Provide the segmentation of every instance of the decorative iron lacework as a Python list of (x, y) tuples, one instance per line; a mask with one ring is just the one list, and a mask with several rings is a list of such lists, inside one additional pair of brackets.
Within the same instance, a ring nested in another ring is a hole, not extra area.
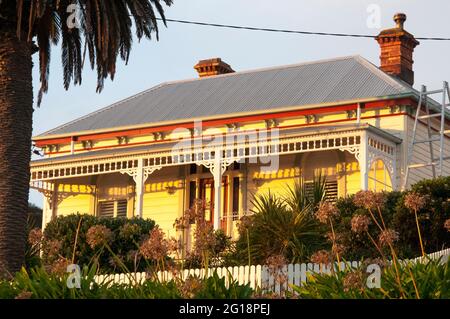
[(186, 149), (145, 154), (128, 155), (99, 159), (80, 160), (63, 163), (44, 164), (31, 167), (31, 182), (40, 181), (50, 181), (68, 178), (113, 173), (126, 173), (133, 176), (138, 168), (139, 159), (143, 159), (143, 168), (150, 173), (163, 167), (192, 164), (203, 165), (211, 169), (216, 157), (216, 152), (222, 152), (221, 157), (222, 170), (233, 162), (246, 158), (252, 158), (318, 151), (333, 150), (349, 151), (358, 158), (359, 150), (361, 143), (361, 129), (332, 133), (320, 133), (313, 135), (275, 139), (270, 140), (270, 138), (263, 142), (257, 141), (238, 143), (229, 146), (225, 150), (223, 145), (214, 145), (197, 148), (190, 147)]

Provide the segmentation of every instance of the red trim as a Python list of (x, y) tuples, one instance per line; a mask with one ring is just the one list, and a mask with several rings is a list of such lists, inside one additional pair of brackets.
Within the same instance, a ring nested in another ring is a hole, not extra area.
[[(94, 147), (87, 150), (98, 150), (108, 148), (116, 148), (133, 146), (144, 145), (148, 145), (160, 143), (165, 143), (169, 142), (176, 141), (176, 139), (168, 139), (161, 141), (143, 142), (131, 143), (124, 145), (114, 145), (108, 146)], [(284, 126), (277, 127), (281, 129), (286, 129), (299, 127), (312, 126), (317, 126), (325, 124), (330, 124), (346, 122), (354, 122), (357, 118), (352, 118), (348, 119), (342, 119), (338, 120), (326, 121), (315, 123), (304, 124), (300, 124)], [(377, 118), (398, 116), (405, 115), (409, 115), (404, 112), (403, 113), (399, 113), (361, 117), (362, 120), (366, 119), (370, 119)], [(70, 151), (61, 151), (59, 152), (50, 152), (45, 154), (52, 155), (59, 154), (70, 153)], [(203, 136), (204, 139), (208, 139), (208, 137), (212, 137), (214, 135), (209, 135), (207, 136)], [(78, 150), (73, 151), (77, 152), (87, 151), (85, 150)], [(247, 134), (243, 131), (236, 134)]]
[[(339, 112), (357, 109), (358, 103), (310, 109), (270, 113), (265, 114), (226, 118), (224, 119), (203, 121), (201, 126), (206, 127), (218, 126), (240, 122), (248, 122), (279, 118), (300, 116)], [(41, 147), (50, 144), (59, 144), (70, 143), (72, 138), (76, 139), (80, 141), (106, 139), (121, 136), (134, 136), (145, 135), (150, 133), (173, 130), (177, 128), (194, 128), (194, 122), (185, 122), (185, 123), (138, 129), (134, 129), (119, 131), (114, 131), (102, 133), (90, 134), (82, 134), (78, 136), (35, 141), (37, 147)], [(392, 106), (401, 104), (405, 105), (414, 103), (412, 99), (408, 98), (401, 99), (393, 99), (362, 103), (361, 104), (363, 108), (368, 109)]]

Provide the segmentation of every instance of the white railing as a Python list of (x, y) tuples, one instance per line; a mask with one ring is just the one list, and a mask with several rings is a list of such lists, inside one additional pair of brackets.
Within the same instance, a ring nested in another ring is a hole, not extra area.
[[(309, 276), (315, 273), (331, 273), (331, 265), (309, 263), (289, 264), (277, 269), (274, 269), (266, 265), (259, 265), (210, 268), (206, 273), (206, 269), (186, 269), (177, 274), (167, 271), (157, 273), (159, 281), (169, 281), (175, 278), (184, 280), (190, 276), (196, 276), (201, 278), (210, 277), (216, 270), (219, 277), (225, 278), (225, 284), (229, 283), (230, 278), (236, 281), (240, 284), (250, 284), (251, 289), (259, 288), (277, 293), (288, 290), (291, 290), (290, 285), (300, 286), (307, 282)], [(150, 274), (142, 272), (128, 274), (100, 275), (95, 277), (96, 283), (108, 282), (112, 283), (127, 284), (133, 283), (137, 284), (141, 284), (147, 279), (151, 278)], [(442, 262), (448, 261), (450, 254), (450, 248), (427, 255), (427, 257), (420, 257), (413, 259), (407, 261), (412, 262), (420, 262), (428, 260), (427, 258), (436, 259), (443, 257)], [(352, 262), (340, 262), (339, 267), (336, 262), (335, 269), (345, 270), (349, 268), (359, 268), (360, 262), (354, 261)]]

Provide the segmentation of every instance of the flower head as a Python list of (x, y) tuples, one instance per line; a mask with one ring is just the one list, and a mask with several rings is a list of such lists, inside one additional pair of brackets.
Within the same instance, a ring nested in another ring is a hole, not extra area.
[(450, 219), (447, 219), (444, 224), (444, 228), (448, 230), (446, 231), (449, 231), (450, 233)]
[(156, 226), (150, 231), (149, 238), (144, 241), (140, 247), (139, 251), (144, 258), (158, 260), (163, 258), (167, 256), (168, 250), (164, 237), (163, 231), (157, 226)]
[(283, 285), (287, 280), (287, 274), (285, 270), (283, 268), (287, 263), (286, 259), (283, 255), (279, 254), (280, 255), (276, 255), (270, 256), (266, 259), (265, 264), (267, 264), (269, 268), (269, 274), (274, 278), (275, 282), (276, 282)]
[(31, 245), (35, 246), (40, 244), (42, 240), (43, 237), (42, 230), (38, 228), (34, 228), (29, 232), (28, 241)]
[(351, 222), (351, 230), (356, 233), (360, 233), (367, 232), (368, 230), (368, 228), (371, 222), (369, 218), (370, 217), (368, 217), (364, 215), (356, 215), (352, 217)]
[(415, 192), (411, 192), (405, 196), (405, 200), (404, 201), (405, 207), (412, 211), (416, 212), (425, 207), (426, 201), (426, 197), (419, 194)]
[(279, 254), (275, 255), (273, 255), (268, 257), (265, 261), (265, 264), (270, 267), (273, 268), (280, 268), (287, 264), (287, 260), (286, 259), (283, 255)]
[(310, 257), (310, 261), (313, 263), (320, 264), (328, 264), (332, 262), (332, 256), (331, 252), (324, 250), (320, 250), (316, 252)]
[(32, 295), (33, 295), (33, 293), (29, 291), (22, 291), (22, 292), (18, 294), (15, 298), (16, 299), (31, 299)]
[(379, 241), (381, 246), (389, 246), (391, 245), (399, 239), (399, 233), (392, 229), (386, 229), (381, 232), (379, 236)]
[(383, 193), (379, 193), (371, 191), (358, 191), (354, 196), (353, 201), (356, 206), (364, 208), (369, 209), (379, 208), (382, 207), (385, 201), (385, 196)]
[(252, 220), (251, 216), (242, 216), (239, 221), (237, 225), (237, 227), (239, 234), (243, 234), (247, 231), (246, 230), (250, 228), (252, 224)]
[(49, 241), (45, 241), (43, 247), (44, 255), (50, 260), (52, 260), (58, 258), (62, 246), (62, 242), (58, 240), (47, 240)]
[(324, 201), (320, 203), (319, 207), (315, 215), (316, 217), (320, 222), (325, 224), (329, 222), (329, 220), (335, 217), (339, 216), (339, 211), (336, 207), (336, 206), (329, 202)]
[(175, 219), (175, 221), (173, 225), (177, 230), (181, 230), (186, 229), (190, 227), (190, 225), (195, 223), (197, 224), (205, 220), (205, 202), (202, 200), (196, 200), (191, 208), (185, 210), (182, 217)]
[(182, 285), (180, 290), (182, 297), (187, 299), (190, 298), (194, 298), (195, 294), (202, 288), (202, 282), (198, 278), (190, 276), (190, 277), (186, 279)]
[(349, 292), (347, 291), (354, 290), (360, 290), (360, 291), (364, 290), (364, 276), (362, 272), (360, 271), (352, 271), (345, 275), (344, 279), (343, 280), (344, 291)]
[(119, 232), (119, 236), (124, 239), (131, 239), (136, 236), (140, 234), (142, 230), (140, 226), (136, 224), (128, 223), (127, 223), (120, 227)]
[(332, 246), (332, 253), (338, 255), (342, 255), (347, 249), (347, 247), (345, 245), (337, 243), (334, 243)]
[(92, 249), (107, 244), (111, 241), (113, 237), (113, 233), (110, 229), (103, 225), (96, 225), (89, 228), (86, 235), (86, 241)]
[(202, 253), (209, 252), (213, 251), (213, 250), (216, 245), (216, 238), (213, 226), (209, 223), (203, 222), (198, 223), (194, 233), (195, 243), (194, 252), (200, 257)]
[(67, 268), (70, 264), (71, 262), (67, 259), (63, 257), (61, 257), (51, 264), (47, 266), (47, 271), (52, 274), (59, 276), (62, 276), (67, 273)]

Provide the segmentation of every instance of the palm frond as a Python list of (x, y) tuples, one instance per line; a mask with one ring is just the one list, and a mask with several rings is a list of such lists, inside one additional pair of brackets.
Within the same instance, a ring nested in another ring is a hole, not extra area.
[[(91, 68), (97, 70), (97, 91), (102, 92), (105, 78), (110, 77), (113, 81), (116, 70), (116, 64), (118, 56), (127, 63), (131, 51), (133, 39), (133, 27), (135, 35), (139, 40), (143, 37), (151, 39), (152, 33), (156, 33), (157, 39), (159, 34), (157, 15), (159, 15), (166, 26), (166, 22), (162, 2), (167, 6), (172, 5), (173, 0), (120, 0), (116, 1), (96, 0), (60, 0), (56, 1), (42, 0), (33, 0), (27, 1), (17, 0), (16, 5), (17, 31), (18, 36), (26, 35), (29, 42), (36, 38), (39, 49), (41, 86), (38, 99), (38, 106), (41, 102), (42, 94), (47, 92), (48, 86), (51, 45), (57, 45), (61, 38), (61, 60), (63, 67), (64, 86), (67, 90), (72, 82), (75, 85), (82, 83), (82, 72), (86, 53), (88, 53)], [(74, 12), (68, 12), (69, 5), (76, 5), (79, 9), (79, 27), (69, 26), (68, 21), (73, 18)]]

